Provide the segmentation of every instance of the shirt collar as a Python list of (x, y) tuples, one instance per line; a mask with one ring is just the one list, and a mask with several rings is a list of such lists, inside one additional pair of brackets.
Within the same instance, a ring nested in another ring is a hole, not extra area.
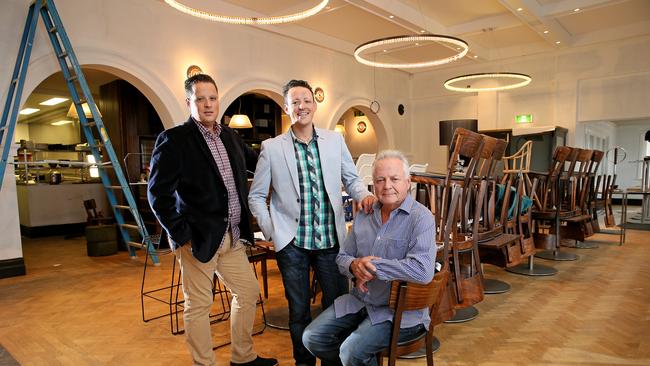
[(215, 135), (219, 137), (222, 130), (222, 126), (218, 123), (215, 120), (214, 126), (212, 130), (210, 130), (201, 123), (192, 117), (192, 119), (199, 129), (200, 132), (205, 136), (210, 136)]
[[(297, 138), (292, 129), (293, 128), (289, 128), (290, 135), (294, 143), (304, 143), (303, 141)], [(309, 142), (314, 141), (319, 137), (316, 131), (315, 127), (313, 127), (313, 133), (312, 138)]]
[[(412, 198), (410, 193), (409, 193), (399, 207), (392, 211), (400, 210), (407, 214), (410, 214), (416, 201)], [(380, 202), (376, 201), (373, 206), (373, 210), (375, 214), (379, 217), (381, 223), (381, 208), (382, 206)]]

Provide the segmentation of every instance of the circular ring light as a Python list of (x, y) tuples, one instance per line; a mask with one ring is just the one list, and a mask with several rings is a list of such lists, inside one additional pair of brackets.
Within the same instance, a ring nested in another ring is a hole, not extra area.
[[(424, 34), (420, 35), (391, 37), (374, 40), (363, 44), (357, 47), (354, 52), (354, 56), (357, 61), (361, 63), (369, 66), (385, 68), (415, 68), (436, 66), (449, 63), (457, 60), (463, 57), (467, 54), (469, 48), (466, 42), (458, 38), (447, 36), (431, 34)], [(460, 48), (460, 51), (454, 55), (445, 58), (421, 62), (409, 63), (392, 63), (378, 62), (362, 57), (361, 53), (371, 48), (385, 46), (394, 45), (402, 43), (406, 44), (413, 43), (419, 43), (422, 42), (440, 42), (449, 44), (455, 49)]]
[(177, 10), (190, 15), (207, 20), (231, 24), (250, 25), (266, 25), (279, 24), (293, 22), (315, 15), (323, 9), (328, 4), (329, 0), (323, 0), (317, 5), (309, 9), (296, 13), (279, 16), (261, 17), (251, 17), (233, 16), (216, 14), (204, 11), (187, 6), (176, 0), (164, 0), (167, 4)]
[[(529, 75), (517, 73), (503, 72), (505, 73), (482, 73), (465, 75), (449, 79), (444, 83), (444, 87), (449, 90), (463, 92), (497, 91), (519, 88), (527, 85), (533, 80)], [(470, 82), (462, 87), (451, 85), (453, 84), (468, 80), (473, 81), (488, 80), (504, 80), (510, 83), (501, 85), (472, 86)]]

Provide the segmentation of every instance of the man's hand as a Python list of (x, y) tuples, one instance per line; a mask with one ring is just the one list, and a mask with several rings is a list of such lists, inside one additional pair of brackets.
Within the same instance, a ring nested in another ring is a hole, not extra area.
[(363, 198), (358, 204), (358, 208), (363, 211), (367, 214), (369, 214), (373, 212), (373, 206), (376, 201), (377, 201), (377, 197), (371, 194)]
[(354, 259), (350, 265), (350, 272), (354, 275), (355, 279), (355, 287), (359, 288), (362, 292), (366, 292), (367, 288), (365, 287), (365, 283), (375, 278), (376, 267), (370, 262), (374, 259), (378, 259), (380, 257), (372, 256), (366, 256), (360, 258)]

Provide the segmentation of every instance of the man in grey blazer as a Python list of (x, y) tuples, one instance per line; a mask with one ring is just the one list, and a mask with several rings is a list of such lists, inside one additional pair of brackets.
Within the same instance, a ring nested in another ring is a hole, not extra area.
[[(290, 314), (289, 324), (296, 365), (315, 365), (316, 359), (302, 344), (302, 332), (311, 321), (310, 306), (311, 291), (309, 278), (310, 266), (314, 268), (316, 276), (322, 290), (321, 306), (324, 310), (333, 303), (334, 299), (348, 291), (348, 281), (339, 273), (335, 260), (346, 233), (341, 191), (341, 182), (349, 195), (361, 204), (362, 209), (369, 212), (376, 199), (367, 189), (358, 175), (350, 153), (341, 135), (337, 132), (313, 127), (313, 118), (317, 108), (312, 89), (308, 83), (302, 80), (291, 80), (283, 88), (285, 111), (290, 117), (292, 125), (288, 132), (263, 142), (249, 196), (249, 206), (267, 240), (273, 240), (278, 266), (281, 272)], [(270, 208), (266, 206), (269, 190), (271, 194)]]

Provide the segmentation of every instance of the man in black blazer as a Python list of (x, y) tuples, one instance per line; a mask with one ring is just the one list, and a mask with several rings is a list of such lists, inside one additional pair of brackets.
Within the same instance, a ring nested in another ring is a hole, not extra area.
[(248, 193), (246, 171), (255, 169), (257, 156), (232, 129), (218, 124), (219, 106), (217, 85), (209, 75), (199, 74), (185, 80), (186, 102), (191, 115), (185, 123), (162, 132), (158, 137), (151, 159), (151, 171), (148, 189), (149, 202), (156, 216), (167, 233), (180, 264), (184, 297), (184, 323), (188, 345), (195, 365), (214, 365), (216, 361), (212, 345), (209, 314), (212, 303), (213, 274), (216, 272), (222, 282), (232, 291), (231, 318), (231, 365), (277, 365), (277, 360), (259, 357), (253, 350), (252, 331), (259, 291), (259, 284), (249, 263), (242, 240), (253, 242), (247, 199)]

